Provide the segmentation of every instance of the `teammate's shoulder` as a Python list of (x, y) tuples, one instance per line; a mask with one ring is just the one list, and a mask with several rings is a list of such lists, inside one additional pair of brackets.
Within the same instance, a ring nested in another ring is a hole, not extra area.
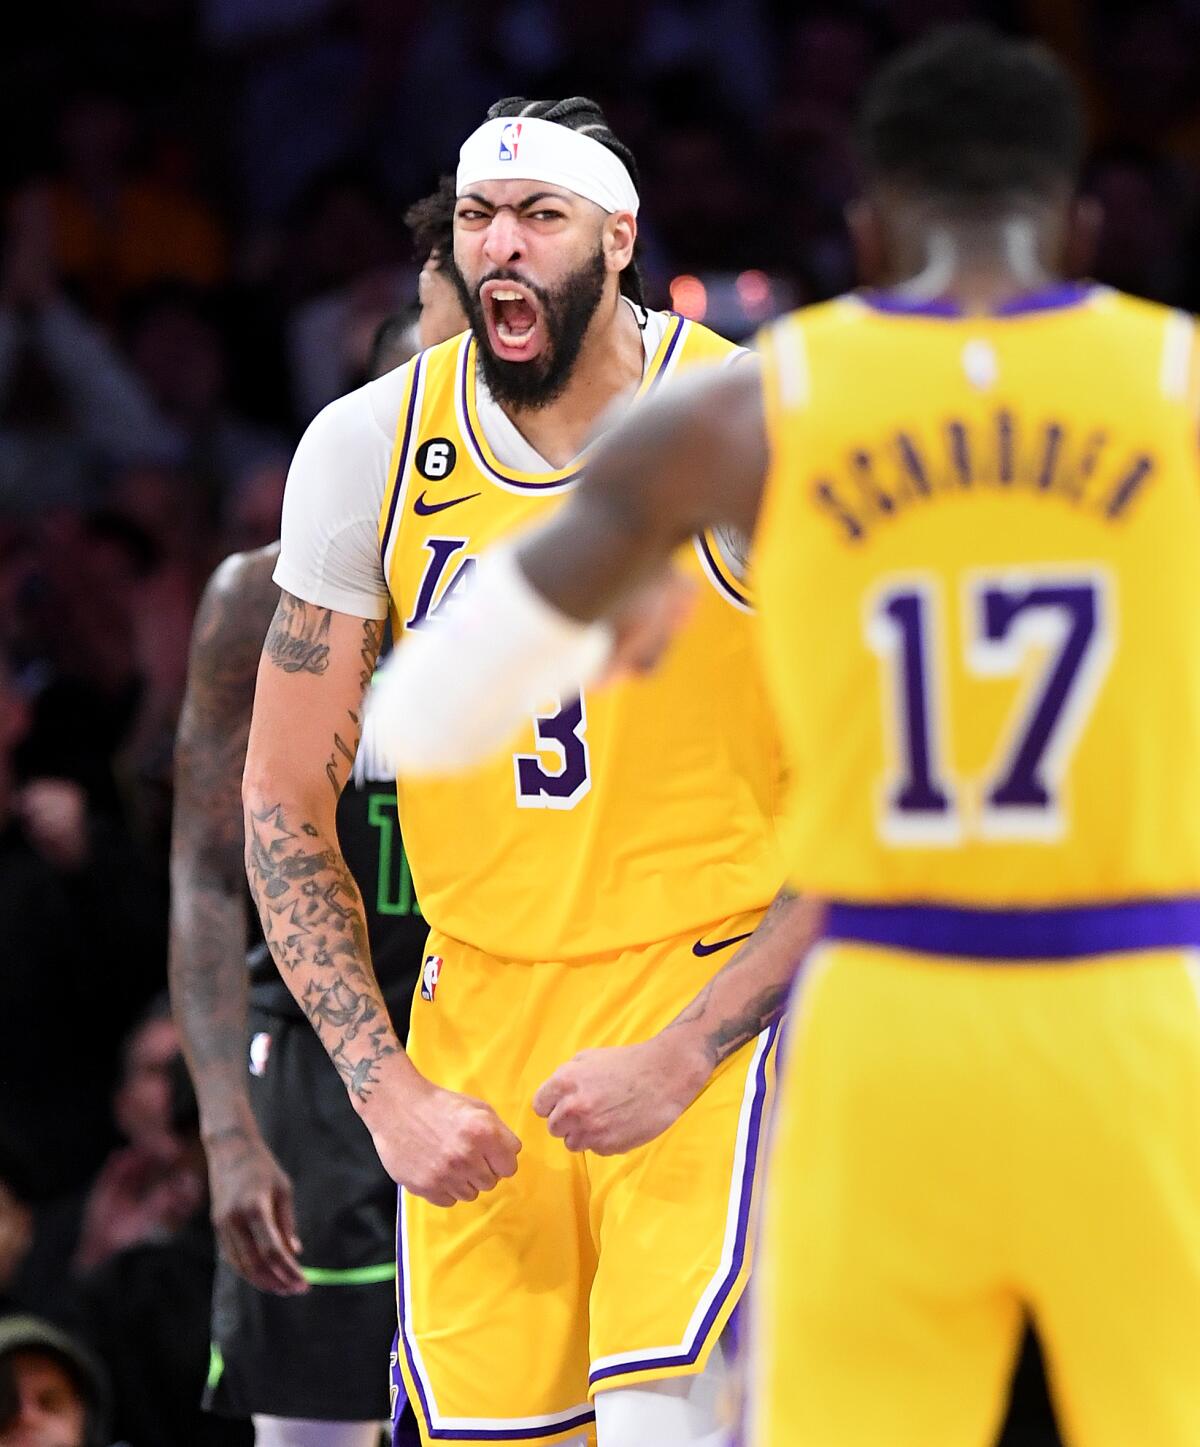
[(278, 601), (279, 589), (272, 577), (279, 552), (279, 542), (274, 542), (264, 547), (231, 554), (220, 563), (209, 578), (198, 605), (193, 630), (193, 657), (200, 668), (219, 665), (227, 670), (242, 656), (239, 651), (245, 645), (260, 646)]
[(1190, 323), (1194, 322), (1192, 315), (1177, 308), (1102, 285), (1094, 285), (1088, 292), (1085, 303), (1086, 312), (1099, 319), (1118, 319), (1131, 325), (1161, 328), (1172, 318), (1181, 318)]
[(241, 599), (259, 596), (274, 586), (271, 579), (279, 555), (280, 545), (277, 540), (260, 548), (232, 553), (224, 558), (210, 576), (204, 593), (234, 603)]

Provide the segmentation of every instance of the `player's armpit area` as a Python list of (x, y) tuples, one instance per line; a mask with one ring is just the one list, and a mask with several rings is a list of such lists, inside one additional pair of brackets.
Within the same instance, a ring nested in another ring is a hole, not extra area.
[(546, 600), (573, 619), (590, 620), (611, 615), (634, 590), (659, 574), (680, 542), (713, 526), (725, 525), (748, 537), (753, 533), (767, 467), (767, 450), (760, 371), (755, 365), (708, 368), (680, 380), (653, 401), (636, 406), (601, 442), (587, 464), (582, 485), (548, 525), (523, 542), (518, 553), (523, 572)]

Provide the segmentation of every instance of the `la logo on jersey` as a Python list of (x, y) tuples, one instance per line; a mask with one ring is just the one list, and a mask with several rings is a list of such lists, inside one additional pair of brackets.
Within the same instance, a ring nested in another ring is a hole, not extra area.
[(502, 161), (511, 161), (517, 159), (522, 124), (519, 120), (506, 124), (501, 131), (499, 141), (498, 159)]
[(430, 1002), (434, 1001), (443, 961), (442, 957), (431, 955), (425, 958), (422, 970), (420, 994), (422, 999)]

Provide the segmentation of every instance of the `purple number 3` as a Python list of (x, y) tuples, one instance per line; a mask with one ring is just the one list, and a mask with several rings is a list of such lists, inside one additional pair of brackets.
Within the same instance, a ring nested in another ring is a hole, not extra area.
[[(534, 722), (538, 753), (514, 755), (514, 764), (517, 805), (522, 808), (573, 809), (591, 789), (589, 750), (585, 737), (587, 719), (584, 698), (580, 696), (553, 711), (535, 715)], [(551, 760), (553, 768), (546, 767)]]

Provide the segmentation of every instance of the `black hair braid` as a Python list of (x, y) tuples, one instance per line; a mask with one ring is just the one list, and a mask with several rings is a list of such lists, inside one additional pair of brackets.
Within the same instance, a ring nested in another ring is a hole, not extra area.
[[(499, 100), (489, 108), (485, 119), (516, 118), (539, 119), (562, 125), (571, 130), (597, 141), (618, 158), (629, 172), (635, 188), (640, 191), (640, 176), (636, 161), (630, 149), (616, 137), (597, 102), (585, 96), (574, 96), (556, 100), (531, 100), (525, 97), (509, 97)], [(644, 284), (637, 258), (639, 244), (635, 244), (634, 257), (620, 275), (620, 287), (623, 294), (645, 311)]]

